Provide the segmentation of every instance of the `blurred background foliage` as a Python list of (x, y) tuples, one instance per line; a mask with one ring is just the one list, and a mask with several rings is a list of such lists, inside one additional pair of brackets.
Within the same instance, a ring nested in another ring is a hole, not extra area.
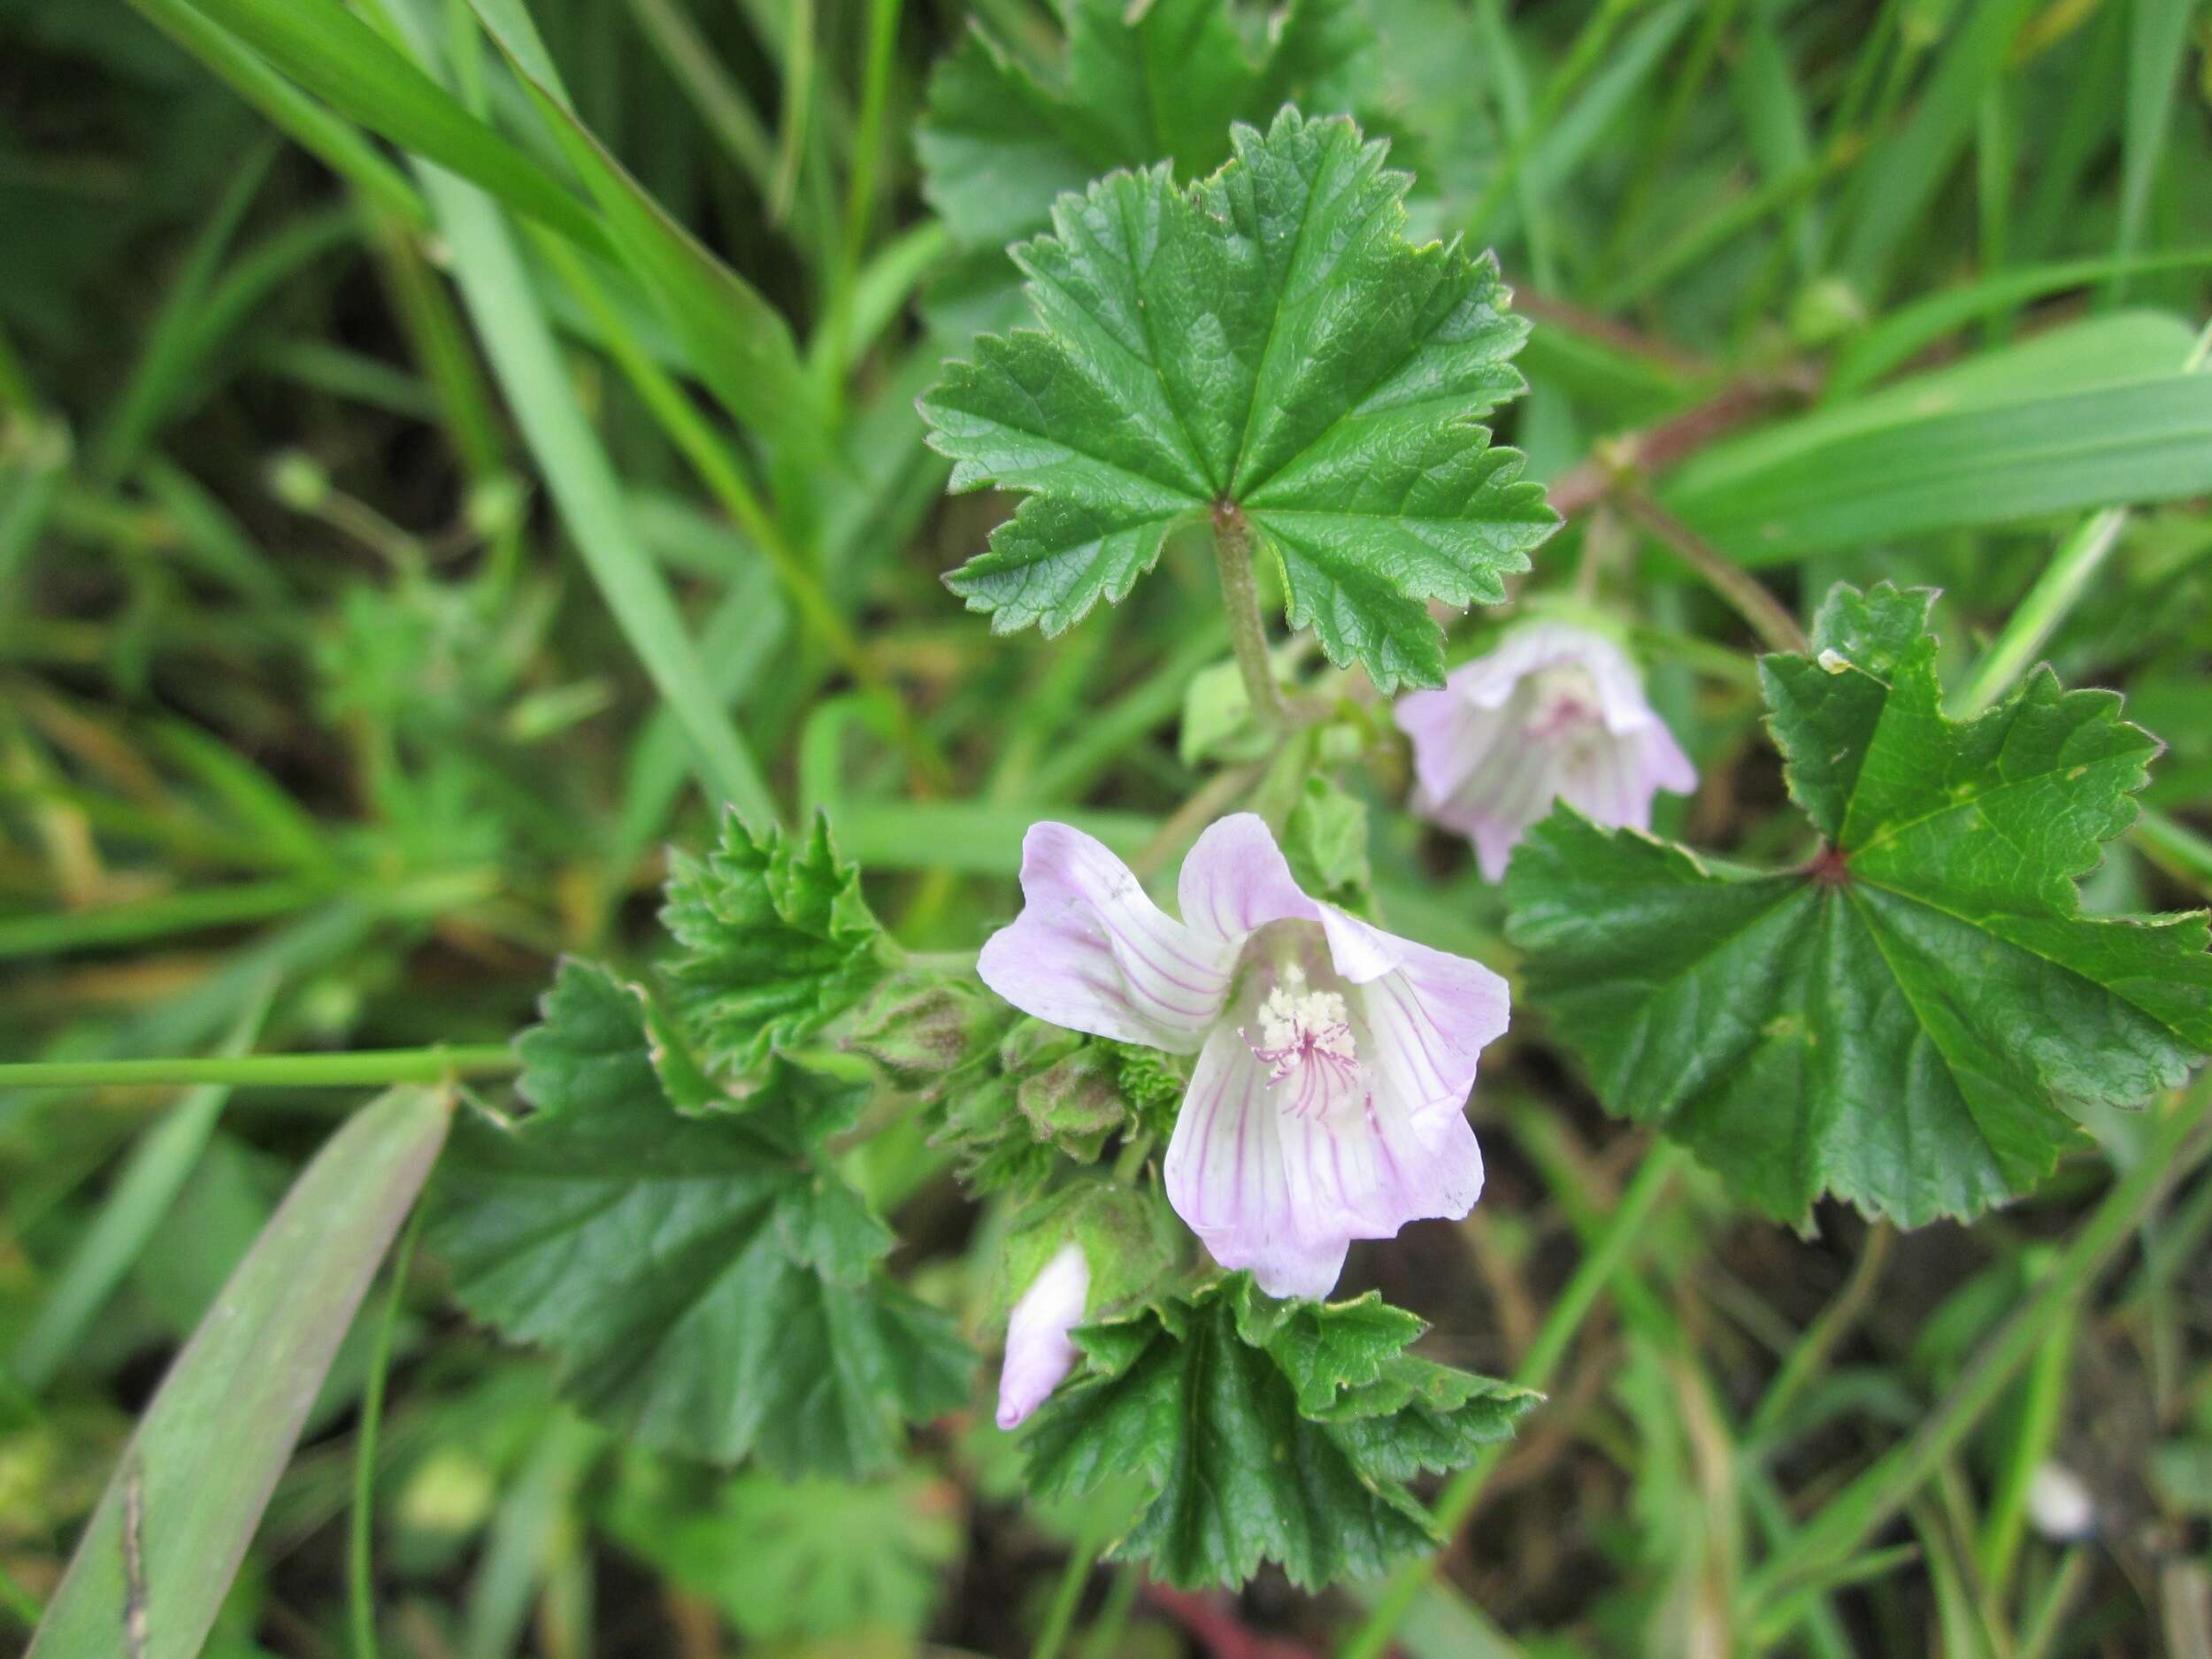
[[(1056, 89), (1069, 19), (1026, 0), (528, 0), (544, 50), (534, 95), (458, 3), (365, 0), (358, 27), (435, 97), (336, 31), (324, 88), (271, 69), (289, 15), (309, 63), (336, 3), (0, 0), (0, 1017), (10, 1059), (495, 1044), (521, 1025), (562, 951), (630, 958), (649, 948), (664, 842), (702, 843), (719, 799), (786, 817), (822, 806), (909, 946), (967, 949), (1010, 911), (1020, 832), (1049, 812), (1133, 852), (1171, 844), (1218, 807), (1236, 749), (1177, 740), (1187, 689), (1227, 651), (1202, 548), (1058, 641), (994, 637), (938, 587), (1006, 506), (943, 495), (912, 401), (979, 329), (1019, 315), (1000, 241), (1038, 227), (1034, 179), (1116, 161), (1214, 165), (1225, 127), (1125, 119), (1094, 148), (969, 180), (929, 77), (976, 29)], [(2189, 0), (1364, 0), (1363, 29), (1303, 90), (1396, 138), (1420, 231), (1494, 243), (1536, 328), (1507, 431), (1571, 518), (1533, 582), (1592, 587), (1633, 610), (1661, 700), (1705, 778), (1662, 829), (1746, 854), (1791, 851), (1742, 626), (1619, 505), (1642, 489), (1794, 605), (1841, 580), (1934, 583), (1954, 672), (2020, 611), (2069, 683), (2113, 685), (2166, 744), (2142, 823), (2088, 884), (2098, 910), (2199, 903), (2212, 887), (2212, 377), (2192, 373), (2212, 265), (2212, 18)], [(1399, 1640), (1409, 1655), (2211, 1655), (2212, 1181), (2184, 1182), (1929, 1475), (1884, 1547), (1754, 1619), (1747, 1566), (1969, 1384), (1985, 1339), (2030, 1298), (2105, 1179), (2086, 1159), (2011, 1213), (1895, 1240), (1831, 1208), (1804, 1239), (1740, 1217), (1694, 1173), (1665, 1194)], [(719, 1473), (627, 1449), (556, 1403), (543, 1366), (466, 1328), (423, 1258), (346, 1336), (208, 1651), (317, 1655), (348, 1650), (344, 1516), (381, 1310), (398, 1307), (373, 1503), (384, 1651), (411, 1655), (987, 1653), (1319, 1655), (1357, 1622), (1359, 1593), (1181, 1597), (1094, 1558), (1112, 1517), (1029, 1513), (987, 1412), (938, 1424), (898, 1479), (859, 1488)], [(352, 1096), (279, 1087), (0, 1094), (0, 1644), (27, 1631), (162, 1369)], [(1471, 1219), (1354, 1259), (1351, 1278), (1432, 1318), (1439, 1357), (1512, 1373), (1615, 1203), (1639, 1151), (1531, 1029), (1487, 1062), (1477, 1109), (1492, 1185)], [(1374, 803), (1376, 890), (1394, 926), (1508, 967), (1496, 902), (1464, 853), (1391, 810), (1402, 757), (1344, 774)], [(989, 1240), (919, 1136), (889, 1134), (861, 1153), (868, 1191), (897, 1205), (905, 1271), (988, 1340)], [(575, 119), (710, 257), (665, 232), (557, 111)], [(476, 171), (493, 196), (366, 135), (359, 122)], [(2102, 1137), (2124, 1170), (2144, 1133), (2131, 1121)], [(520, 4), (482, 3), (512, 49)], [(1075, 0), (1078, 27), (1138, 27)], [(1234, 8), (1255, 52), (1269, 19)]]

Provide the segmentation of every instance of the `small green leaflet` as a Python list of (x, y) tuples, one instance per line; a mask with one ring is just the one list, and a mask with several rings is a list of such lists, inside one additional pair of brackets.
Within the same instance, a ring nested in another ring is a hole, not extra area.
[(1973, 1214), (2031, 1189), (2081, 1137), (2069, 1114), (2085, 1104), (2131, 1106), (2178, 1082), (2212, 1043), (2212, 963), (2204, 914), (2119, 918), (2081, 915), (2075, 883), (2131, 820), (2157, 741), (2122, 719), (2116, 694), (2064, 690), (2046, 667), (1995, 709), (1963, 723), (1943, 714), (1927, 616), (1932, 595), (1880, 586), (1865, 594), (1839, 586), (1821, 610), (1809, 656), (1773, 655), (1761, 663), (1771, 730), (1786, 758), (1790, 793), (1824, 839), (1809, 866), (1778, 873), (1740, 871), (1633, 832), (1609, 833), (1562, 808), (1517, 849), (1507, 880), (1511, 937), (1529, 952), (1527, 989), (1586, 1064), (1609, 1109), (1660, 1125), (1722, 1174), (1739, 1195), (1779, 1218), (1800, 1219), (1824, 1191), (1905, 1225)]
[(864, 1478), (895, 1462), (902, 1420), (923, 1420), (965, 1402), (972, 1358), (951, 1321), (886, 1279), (879, 1267), (892, 1236), (816, 1149), (822, 1136), (849, 1125), (864, 1090), (774, 1061), (741, 1113), (679, 1114), (655, 1071), (641, 997), (600, 966), (567, 962), (545, 1001), (542, 1023), (519, 1038), (522, 1091), (537, 1110), (511, 1129), (473, 1119), (458, 1123), (440, 1177), (433, 1247), (449, 1267), (461, 1306), (511, 1339), (554, 1350), (566, 1391), (586, 1409), (650, 1446), (723, 1463), (757, 1455), (772, 1471)]
[(1294, 1583), (1310, 1588), (1345, 1576), (1371, 1576), (1440, 1541), (1405, 1482), (1467, 1463), (1481, 1446), (1505, 1439), (1539, 1395), (1404, 1353), (1423, 1327), (1419, 1319), (1368, 1295), (1340, 1304), (1273, 1302), (1240, 1274), (1074, 1333), (1087, 1366), (1039, 1411), (1027, 1444), (1029, 1486), (1047, 1500), (1078, 1499), (1135, 1470), (1148, 1479), (1154, 1493), (1116, 1553), (1149, 1561), (1156, 1573), (1178, 1586), (1242, 1585), (1266, 1558), (1279, 1562)]
[(956, 362), (921, 404), (933, 446), (952, 459), (955, 491), (995, 486), (1025, 494), (1018, 512), (947, 584), (1002, 633), (1033, 624), (1056, 635), (1103, 600), (1120, 601), (1179, 529), (1243, 519), (1281, 581), (1293, 627), (1311, 626), (1332, 662), (1362, 664), (1382, 690), (1442, 681), (1442, 634), (1425, 603), (1494, 603), (1557, 521), (1517, 451), (1494, 447), (1479, 419), (1525, 386), (1510, 360), (1527, 334), (1489, 256), (1472, 260), (1455, 244), (1412, 245), (1404, 235), (1405, 175), (1385, 170), (1384, 150), (1343, 118), (1308, 120), (1286, 108), (1265, 134), (1237, 127), (1231, 162), (1187, 190), (1164, 168), (1113, 174), (1055, 205), (1053, 234), (1015, 249), (1041, 327), (978, 338), (973, 362)]
[(772, 1049), (800, 1042), (864, 997), (889, 972), (893, 947), (863, 897), (858, 869), (839, 857), (825, 817), (818, 816), (808, 833), (795, 839), (776, 827), (756, 836), (733, 810), (725, 818), (720, 844), (703, 859), (674, 854), (662, 919), (681, 949), (663, 969), (671, 995), (709, 1066), (748, 1072), (760, 1065)]
[(916, 135), (926, 196), (961, 246), (994, 249), (1042, 228), (1056, 197), (1116, 168), (1169, 162), (1179, 178), (1198, 177), (1227, 159), (1231, 123), (1269, 119), (1286, 102), (1358, 111), (1375, 56), (1374, 32), (1354, 0), (1293, 0), (1261, 35), (1256, 16), (1220, 0), (1157, 0), (1139, 10), (1120, 0), (1064, 0), (1067, 52), (1058, 73), (1038, 75), (976, 26), (931, 76), (926, 112)]

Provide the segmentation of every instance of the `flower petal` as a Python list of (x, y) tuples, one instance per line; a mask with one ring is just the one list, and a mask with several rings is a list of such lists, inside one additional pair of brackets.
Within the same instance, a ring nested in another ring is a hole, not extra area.
[(1196, 937), (1154, 905), (1125, 864), (1094, 838), (1061, 823), (1034, 824), (1025, 838), (1021, 879), (1025, 905), (1013, 924), (995, 934), (981, 951), (978, 973), (996, 994), (1029, 1014), (1070, 1029), (1180, 1053), (1197, 1051), (1220, 1012), (1234, 963), (1234, 949)]
[(1511, 730), (1504, 716), (1497, 710), (1479, 707), (1450, 680), (1444, 688), (1413, 692), (1401, 696), (1393, 707), (1394, 720), (1410, 740), (1415, 772), (1420, 787), (1437, 803), (1447, 803), (1463, 792), (1471, 776), (1490, 761)]
[(1271, 922), (1289, 918), (1313, 919), (1317, 909), (1299, 887), (1263, 818), (1248, 811), (1219, 818), (1201, 834), (1184, 860), (1179, 880), (1179, 903), (1186, 925), (1197, 935), (1234, 949), (1255, 930)]
[(1082, 1319), (1089, 1291), (1090, 1270), (1083, 1251), (1073, 1242), (1064, 1245), (1047, 1263), (1011, 1310), (995, 1418), (1000, 1428), (1011, 1430), (1035, 1410), (1071, 1370), (1079, 1354), (1067, 1333)]
[(1163, 1176), (1171, 1204), (1225, 1269), (1251, 1269), (1263, 1289), (1276, 1296), (1323, 1297), (1335, 1285), (1352, 1233), (1340, 1227), (1305, 1228), (1294, 1208), (1279, 1137), (1284, 1118), (1263, 1067), (1235, 1030), (1225, 1025), (1212, 1033), (1200, 1056), (1166, 1155)]
[(1424, 1125), (1460, 1117), (1474, 1084), (1481, 1049), (1504, 1033), (1509, 1023), (1509, 990), (1505, 980), (1481, 964), (1385, 934), (1399, 956), (1395, 970), (1360, 986), (1353, 995), (1364, 1026), (1362, 1057), (1377, 1075), (1377, 1094), (1398, 1102)]
[(1165, 1160), (1164, 1178), (1171, 1203), (1224, 1268), (1252, 1270), (1261, 1287), (1275, 1296), (1325, 1298), (1336, 1284), (1351, 1240), (1393, 1237), (1414, 1219), (1464, 1217), (1480, 1194), (1483, 1174), (1479, 1149), (1462, 1111), (1417, 1110), (1377, 1075), (1368, 1098), (1348, 1112), (1300, 1112), (1289, 1109), (1294, 1078), (1275, 1085), (1238, 1035), (1225, 1029), (1203, 1050)]

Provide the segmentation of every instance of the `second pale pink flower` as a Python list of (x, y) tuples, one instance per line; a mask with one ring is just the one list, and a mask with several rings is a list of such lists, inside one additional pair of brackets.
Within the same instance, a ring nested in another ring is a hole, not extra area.
[(1516, 627), (1491, 652), (1453, 671), (1442, 688), (1407, 694), (1395, 703), (1394, 718), (1411, 741), (1416, 777), (1413, 810), (1471, 840), (1485, 878), (1500, 880), (1522, 835), (1561, 799), (1601, 825), (1649, 830), (1653, 798), (1661, 790), (1686, 795), (1696, 786), (1695, 770), (1646, 696), (1640, 677), (1624, 650), (1603, 634), (1563, 622), (1541, 619)]

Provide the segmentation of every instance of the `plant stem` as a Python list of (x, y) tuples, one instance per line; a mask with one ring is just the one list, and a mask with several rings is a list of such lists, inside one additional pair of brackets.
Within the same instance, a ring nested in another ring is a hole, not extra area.
[(2020, 601), (1955, 700), (1954, 713), (1969, 718), (1988, 708), (2020, 677), (2080, 597), (2116, 542), (2130, 515), (2124, 507), (2101, 509), (2082, 522), (2063, 541), (2027, 595)]
[(373, 1594), (373, 1551), (374, 1477), (383, 1401), (395, 1334), (416, 1243), (426, 1210), (419, 1202), (394, 1254), (392, 1289), (377, 1328), (373, 1355), (364, 1391), (356, 1455), (349, 1544), (349, 1587), (352, 1647), (355, 1659), (380, 1659)]
[(1631, 518), (1668, 546), (1742, 617), (1773, 650), (1801, 655), (1808, 649), (1807, 638), (1793, 616), (1762, 584), (1709, 545), (1653, 499), (1640, 491), (1623, 492), (1619, 503)]
[(2184, 1149), (2212, 1110), (2212, 1079), (2200, 1079), (2155, 1125), (2138, 1163), (2119, 1179), (2075, 1235), (2037, 1293), (1985, 1347), (1949, 1394), (1910, 1438), (1887, 1453), (1823, 1506), (1786, 1553), (1765, 1564), (1745, 1587), (1745, 1604), (1755, 1609), (1772, 1605), (1797, 1582), (1818, 1575), (1848, 1556), (1899, 1511), (2000, 1397), (2170, 1182), (2185, 1173)]
[(1875, 1223), (1867, 1233), (1857, 1260), (1843, 1288), (1818, 1317), (1788, 1356), (1757, 1404), (1744, 1436), (1747, 1443), (1764, 1448), (1778, 1430), (1784, 1417), (1805, 1386), (1820, 1373), (1838, 1340), (1852, 1327), (1869, 1301), (1895, 1238), (1895, 1230), (1886, 1223)]
[(1068, 1558), (1043, 1625), (1032, 1649), (1032, 1659), (1056, 1659), (1068, 1634), (1100, 1547), (1087, 1535), (1080, 1540)]
[[(1596, 1240), (1554, 1303), (1513, 1380), (1521, 1386), (1540, 1390), (1548, 1386), (1599, 1299), (1625, 1266), (1633, 1248), (1646, 1238), (1652, 1214), (1686, 1156), (1673, 1142), (1662, 1141), (1653, 1145)], [(1340, 1659), (1381, 1659), (1435, 1568), (1438, 1556), (1405, 1563), (1387, 1581), (1365, 1618), (1339, 1650)], [(1471, 1518), (1506, 1447), (1501, 1442), (1484, 1447), (1474, 1461), (1448, 1482), (1433, 1509), (1438, 1529), (1448, 1540), (1455, 1538)]]
[(373, 1087), (403, 1083), (432, 1083), (465, 1077), (505, 1075), (518, 1069), (519, 1062), (511, 1048), (504, 1044), (457, 1046), (313, 1055), (273, 1055), (8, 1064), (0, 1065), (0, 1088), (193, 1086), (204, 1084), (268, 1087)]
[(1253, 712), (1264, 724), (1279, 728), (1287, 723), (1287, 716), (1274, 675), (1251, 557), (1251, 529), (1240, 509), (1225, 503), (1216, 509), (1213, 518), (1218, 572), (1234, 654)]

